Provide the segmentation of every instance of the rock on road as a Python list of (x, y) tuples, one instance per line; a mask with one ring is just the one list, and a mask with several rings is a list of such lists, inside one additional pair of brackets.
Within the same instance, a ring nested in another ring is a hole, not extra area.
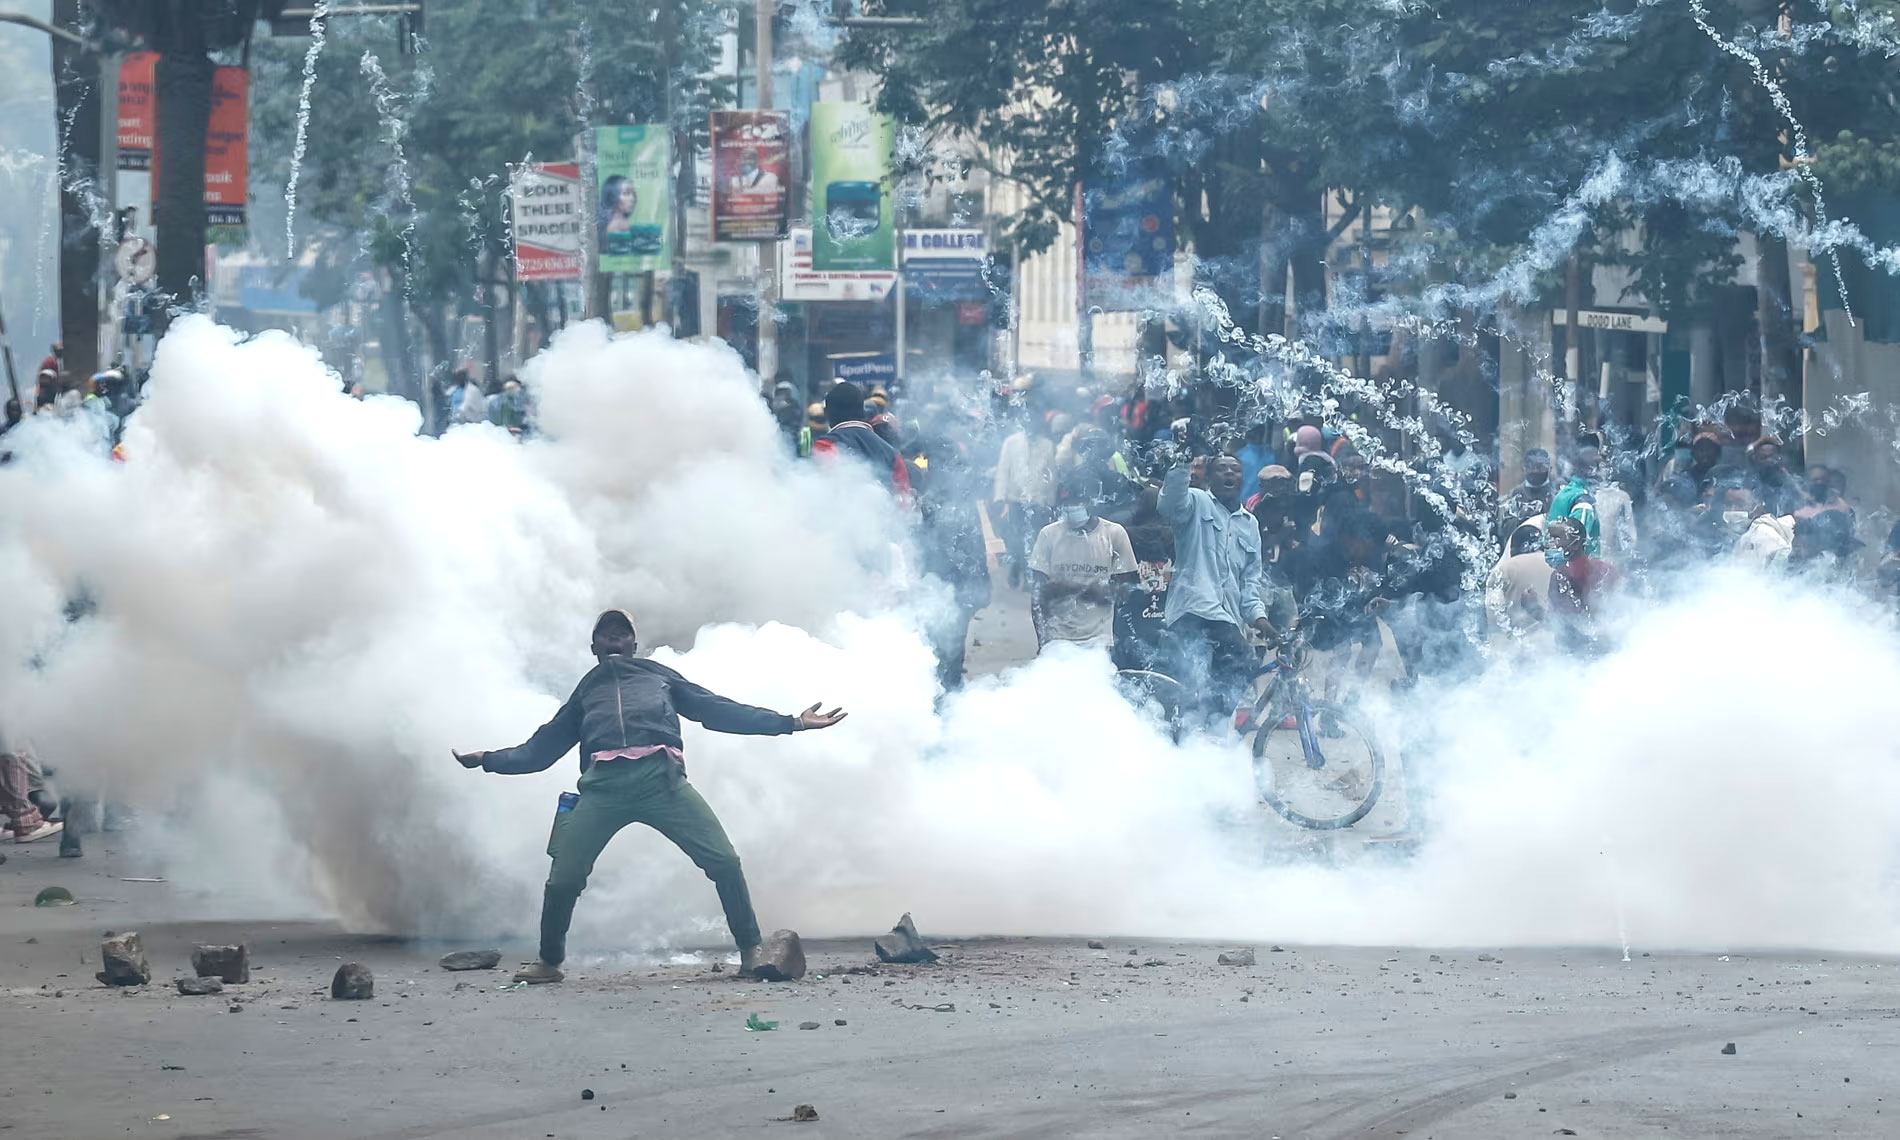
[[(1076, 939), (928, 939), (944, 958), (933, 966), (876, 965), (869, 938), (807, 942), (811, 973), (800, 983), (769, 985), (737, 979), (717, 949), (681, 965), (578, 954), (564, 985), (505, 991), (506, 974), (450, 973), (435, 964), (445, 947), (348, 936), (318, 924), (152, 923), (163, 897), (113, 882), (112, 902), (86, 903), (92, 880), (112, 881), (91, 856), (81, 868), (29, 849), (0, 871), (3, 936), (0, 1127), (15, 1136), (450, 1138), (717, 1136), (796, 1127), (836, 1136), (1204, 1135), (1270, 1137), (1893, 1136), (1899, 1106), (1900, 974), (1891, 962), (1826, 954), (1659, 954), (1625, 963), (1611, 950), (1337, 948), (1257, 945), (1254, 966), (1218, 965), (1234, 944), (1169, 943), (1082, 931)], [(169, 979), (187, 969), (193, 944), (248, 941), (254, 976), (214, 1001), (178, 997)], [(153, 965), (152, 985), (120, 990), (92, 980), (101, 933), (137, 926)], [(378, 978), (371, 1001), (332, 1002), (328, 982), (341, 959), (363, 961)], [(73, 881), (82, 905), (46, 911), (22, 905), (48, 881)], [(819, 1120), (793, 1125), (796, 1105), (815, 1105)], [(748, 1013), (780, 1028), (747, 1033)]]

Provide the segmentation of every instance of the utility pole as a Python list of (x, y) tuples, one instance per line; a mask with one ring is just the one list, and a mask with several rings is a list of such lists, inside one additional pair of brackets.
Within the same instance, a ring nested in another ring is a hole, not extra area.
[[(101, 232), (96, 218), (111, 216), (111, 181), (116, 175), (102, 166), (105, 99), (99, 46), (80, 34), (83, 16), (81, 0), (54, 0), (53, 25), (61, 34), (51, 35), (51, 57), (56, 99), (56, 134), (60, 205), (59, 296), (61, 338), (68, 372), (83, 379), (99, 372), (99, 299)], [(116, 125), (116, 89), (112, 122)]]
[(1565, 434), (1559, 441), (1564, 446), (1568, 446), (1567, 437), (1574, 437), (1582, 421), (1583, 411), (1581, 403), (1583, 389), (1580, 382), (1581, 364), (1581, 320), (1582, 268), (1580, 254), (1573, 250), (1569, 258), (1566, 275), (1565, 300), (1567, 319), (1565, 338), (1564, 376), (1565, 422), (1562, 427)]
[[(777, 304), (778, 300), (777, 263), (778, 241), (767, 241), (758, 244), (759, 277), (758, 314), (756, 323), (757, 365), (762, 385), (773, 385), (778, 371)], [(773, 75), (772, 69), (775, 52), (773, 26), (777, 0), (755, 0), (755, 61), (757, 69), (757, 104), (759, 110), (771, 110), (774, 102)]]

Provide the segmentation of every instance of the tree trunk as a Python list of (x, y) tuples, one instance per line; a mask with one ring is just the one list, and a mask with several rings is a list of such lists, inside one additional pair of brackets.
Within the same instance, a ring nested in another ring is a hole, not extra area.
[(207, 221), (204, 194), (205, 143), (212, 103), (215, 63), (208, 57), (201, 4), (172, 5), (173, 18), (166, 26), (168, 33), (157, 47), (161, 54), (156, 69), (158, 184), (155, 191), (154, 218), (158, 236), (156, 264), (158, 286), (176, 306), (193, 307), (203, 294)]
[[(70, 374), (84, 379), (99, 371), (99, 298), (101, 233), (96, 220), (111, 209), (109, 193), (103, 198), (95, 188), (111, 184), (101, 177), (102, 127), (101, 56), (59, 37), (52, 37), (52, 66), (57, 104), (60, 204), (59, 306), (65, 366)], [(83, 29), (84, 15), (79, 0), (55, 0), (54, 25), (77, 32)]]
[(433, 434), (432, 404), (417, 381), (404, 308), (405, 302), (399, 290), (394, 288), (383, 291), (379, 304), (384, 324), (384, 332), (380, 339), (385, 368), (390, 378), (392, 392), (416, 402), (424, 411), (424, 434)]
[(1328, 232), (1324, 191), (1304, 194), (1299, 216), (1290, 218), (1293, 292), (1289, 325), (1296, 326), (1304, 314), (1323, 312), (1328, 308), (1327, 279)]
[(1795, 318), (1789, 289), (1790, 267), (1787, 245), (1783, 239), (1757, 232), (1757, 316), (1761, 355), (1761, 397), (1764, 405), (1777, 399), (1798, 410), (1802, 400), (1802, 375), (1801, 352), (1795, 333)]

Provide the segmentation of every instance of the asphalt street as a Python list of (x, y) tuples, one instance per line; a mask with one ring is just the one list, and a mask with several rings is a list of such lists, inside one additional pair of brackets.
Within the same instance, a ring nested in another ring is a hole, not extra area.
[[(567, 983), (533, 989), (506, 989), (508, 969), (531, 948), (505, 944), (502, 969), (451, 974), (435, 964), (453, 946), (348, 935), (320, 923), (178, 923), (208, 900), (182, 898), (120, 849), (126, 836), (93, 836), (86, 860), (59, 861), (51, 844), (14, 848), (0, 874), (0, 1134), (39, 1138), (448, 1138), (716, 1136), (784, 1131), (813, 1136), (1653, 1137), (1892, 1136), (1900, 1089), (1900, 972), (1892, 962), (1827, 955), (1682, 954), (1489, 947), (1438, 949), (1256, 945), (1253, 966), (1219, 965), (1225, 946), (1130, 940), (959, 938), (923, 927), (944, 958), (933, 966), (877, 966), (867, 937), (810, 945), (811, 973), (801, 982), (769, 985), (737, 979), (718, 948), (647, 961), (580, 946)], [(205, 998), (176, 994), (193, 943), (248, 942), (254, 981)], [(139, 929), (153, 967), (153, 985), (117, 990), (94, 981), (103, 933)], [(343, 960), (366, 963), (377, 977), (373, 1000), (332, 1001), (328, 981)], [(33, 908), (33, 894), (54, 883), (74, 891), (75, 907)], [(816, 1122), (788, 1121), (799, 1104), (815, 1106)], [(748, 1032), (751, 1013), (778, 1028)]]

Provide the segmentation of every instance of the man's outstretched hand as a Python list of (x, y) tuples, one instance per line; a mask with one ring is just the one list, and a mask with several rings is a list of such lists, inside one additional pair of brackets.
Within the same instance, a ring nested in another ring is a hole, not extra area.
[(811, 730), (828, 728), (842, 721), (848, 714), (841, 708), (835, 708), (829, 712), (821, 712), (821, 704), (816, 703), (795, 718), (798, 730)]
[(461, 765), (469, 770), (481, 767), (486, 755), (485, 751), (478, 751), (467, 753), (452, 750), (452, 754)]

